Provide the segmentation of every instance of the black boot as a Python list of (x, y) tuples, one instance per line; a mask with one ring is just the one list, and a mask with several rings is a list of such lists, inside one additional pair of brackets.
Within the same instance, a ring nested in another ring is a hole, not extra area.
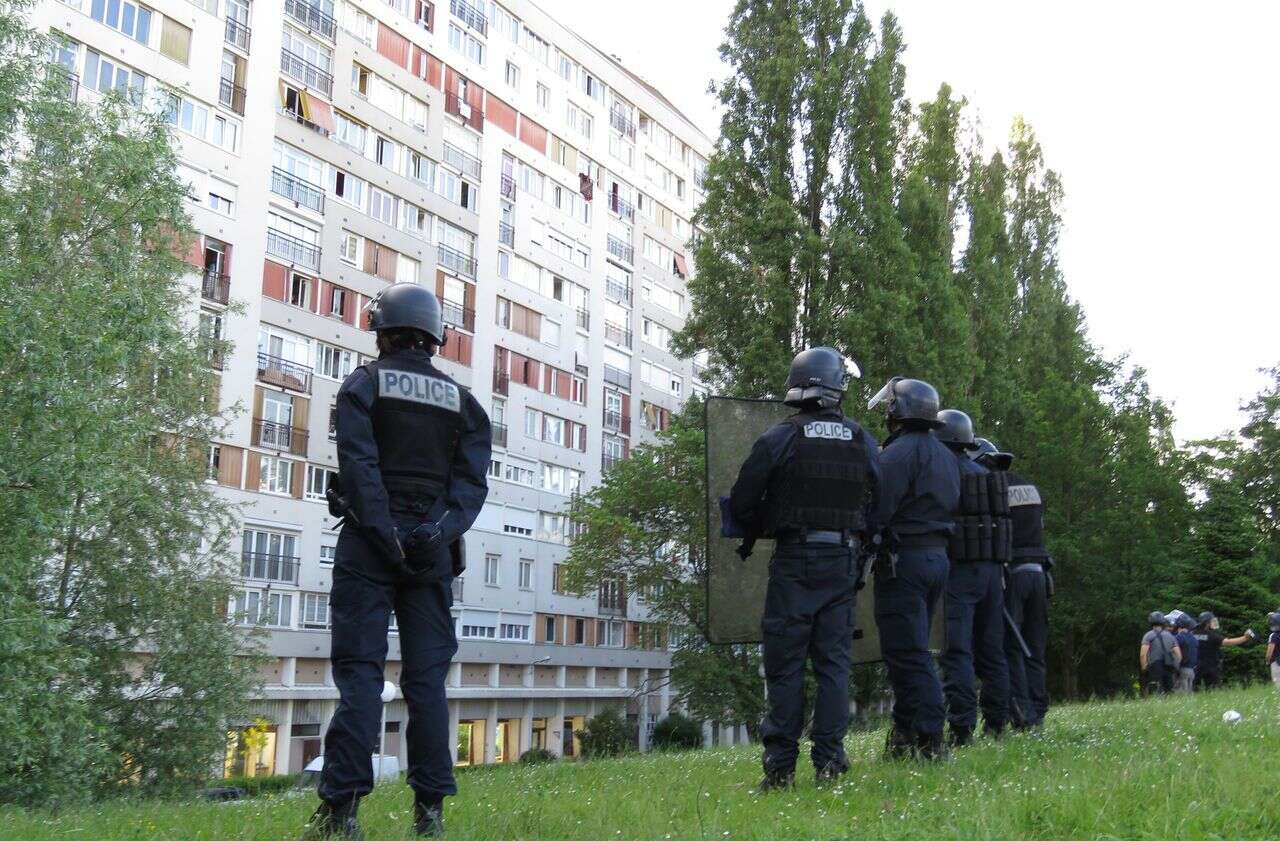
[(885, 761), (897, 761), (911, 758), (915, 751), (915, 746), (911, 738), (891, 725), (887, 736), (884, 754)]
[(968, 745), (972, 742), (973, 736), (973, 729), (966, 727), (960, 727), (952, 726), (949, 735), (949, 745), (953, 748), (960, 748)]
[(794, 771), (778, 771), (767, 771), (764, 777), (757, 787), (757, 793), (767, 793), (782, 790), (794, 789)]
[(329, 839), (354, 839), (362, 841), (364, 837), (357, 820), (358, 799), (353, 799), (341, 804), (332, 804), (324, 800), (310, 818), (299, 841), (329, 841)]
[(846, 762), (834, 761), (816, 769), (816, 781), (819, 786), (834, 784), (849, 771), (849, 766)]
[(983, 730), (983, 736), (995, 740), (1001, 739), (1005, 732), (1006, 728), (1006, 724), (995, 724), (984, 721)]
[(415, 798), (415, 807), (414, 811), (415, 819), (415, 831), (419, 836), (434, 837), (442, 835), (444, 831), (443, 810), (443, 796), (437, 796), (425, 797), (418, 794)]
[(929, 735), (921, 735), (917, 741), (917, 754), (922, 761), (929, 762), (943, 761), (950, 758), (950, 752), (941, 733)]

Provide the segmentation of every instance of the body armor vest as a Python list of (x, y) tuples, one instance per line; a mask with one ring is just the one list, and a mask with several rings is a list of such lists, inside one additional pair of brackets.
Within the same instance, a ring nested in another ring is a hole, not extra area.
[(957, 562), (988, 561), (1006, 563), (1012, 559), (1013, 529), (1009, 515), (1007, 474), (997, 471), (985, 472), (967, 471), (962, 466), (961, 481), (960, 511), (955, 519), (956, 528), (951, 536), (948, 549), (950, 559)]
[(389, 496), (392, 513), (424, 513), (445, 493), (458, 440), (462, 431), (462, 394), (459, 386), (432, 366), (426, 357), (408, 353), (400, 353), (366, 364), (366, 369), (375, 381), (375, 396), (372, 413), (374, 436), (378, 447), (380, 472)]
[(768, 490), (766, 498), (765, 537), (771, 538), (813, 530), (843, 531), (853, 534), (864, 530), (869, 460), (860, 428), (853, 422), (843, 418), (799, 413), (783, 422), (795, 427), (796, 437), (792, 455)]
[(1013, 525), (1013, 557), (1019, 559), (1040, 559), (1048, 556), (1043, 540), (1043, 503), (1037, 487), (1016, 474), (1007, 473), (1009, 484), (1008, 493), (1009, 510)]

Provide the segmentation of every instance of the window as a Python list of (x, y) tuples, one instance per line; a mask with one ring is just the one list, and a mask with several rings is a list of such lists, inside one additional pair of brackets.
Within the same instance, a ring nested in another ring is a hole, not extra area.
[(353, 3), (344, 3), (342, 25), (346, 29), (360, 41), (369, 46), (373, 45), (376, 32), (376, 20), (360, 10)]
[(496, 629), (494, 626), (486, 625), (462, 624), (462, 638), (475, 638), (494, 639), (496, 635)]
[(664, 351), (668, 351), (672, 334), (669, 328), (647, 318), (643, 320), (643, 337), (646, 342)]
[[(318, 343), (316, 373), (327, 378), (340, 381), (350, 374), (353, 367), (353, 353), (348, 350), (322, 343)], [(345, 296), (347, 290), (334, 290), (342, 291)]]
[(561, 78), (568, 82), (572, 83), (576, 74), (577, 64), (573, 60), (563, 53), (557, 50), (557, 58), (556, 71)]
[(334, 169), (334, 194), (337, 199), (356, 208), (363, 209), (366, 184), (363, 180), (341, 170)]
[(221, 462), (221, 447), (218, 445), (210, 445), (207, 452), (206, 477), (211, 480), (215, 480), (219, 477)]
[(485, 44), (456, 25), (451, 23), (449, 27), (448, 38), (450, 46), (477, 64), (483, 66), (485, 62)]
[(507, 623), (501, 623), (500, 639), (508, 641), (522, 641), (527, 642), (529, 639), (529, 625), (525, 624)]
[(593, 122), (592, 117), (570, 101), (567, 105), (567, 111), (566, 118), (570, 127), (588, 139), (592, 137)]
[(321, 565), (329, 566), (334, 563), (336, 556), (336, 545), (322, 545), (319, 549), (319, 561)]
[(546, 512), (540, 512), (539, 519), (538, 539), (550, 542), (563, 544), (567, 542), (568, 531), (566, 525), (568, 519), (565, 515)]
[(375, 162), (394, 171), (397, 171), (397, 163), (400, 146), (395, 142), (380, 135), (375, 135), (373, 149)]
[(564, 569), (562, 564), (553, 564), (553, 577), (552, 588), (554, 593), (561, 594), (566, 593), (564, 578)]
[(332, 136), (335, 141), (352, 149), (364, 156), (367, 143), (368, 129), (365, 125), (335, 110), (334, 116), (335, 130)]
[(342, 260), (354, 266), (359, 264), (362, 251), (362, 238), (348, 231), (343, 231), (339, 241), (339, 254)]
[(237, 590), (233, 598), (232, 612), (239, 624), (278, 627), (289, 627), (292, 622), (292, 594), (273, 592), (262, 592), (254, 590)]
[(520, 559), (518, 566), (518, 585), (520, 589), (527, 590), (532, 589), (532, 578), (534, 561), (529, 559)]
[(315, 501), (322, 501), (326, 499), (325, 492), (331, 479), (336, 480), (337, 471), (329, 468), (313, 465), (309, 465), (306, 491), (305, 495), (307, 499)]
[(586, 620), (583, 618), (575, 618), (573, 621), (573, 631), (572, 644), (577, 645), (585, 645), (585, 640)]
[(396, 282), (401, 283), (417, 283), (419, 278), (419, 261), (408, 257), (402, 254), (397, 255), (396, 278)]
[(539, 108), (544, 112), (550, 110), (550, 91), (549, 87), (541, 83), (536, 83), (536, 101)]
[(551, 616), (544, 617), (544, 634), (547, 642), (554, 643), (556, 638), (555, 625), (555, 618)]
[(346, 305), (349, 293), (348, 290), (336, 287), (332, 287), (331, 296), (330, 315), (339, 318), (343, 318), (346, 310)]
[(532, 463), (519, 461), (511, 459), (504, 466), (504, 480), (535, 488), (537, 480), (536, 465)]
[(284, 459), (264, 455), (261, 459), (259, 491), (287, 495), (292, 494), (293, 463)]
[(329, 629), (329, 595), (322, 593), (302, 593), (302, 605), (300, 621), (303, 628), (314, 629)]
[(229, 218), (234, 218), (234, 200), (226, 194), (234, 195), (235, 190), (234, 185), (230, 185), (220, 181), (215, 181), (215, 191), (208, 192), (208, 206), (216, 212)]
[(521, 25), (520, 20), (511, 13), (498, 4), (491, 2), (489, 8), (489, 18), (490, 30), (494, 33), (505, 38), (513, 43), (519, 43)]
[(145, 45), (149, 40), (152, 11), (129, 0), (92, 0), (90, 14), (93, 19), (106, 25)]
[(90, 49), (86, 51), (85, 71), (83, 81), (86, 86), (102, 93), (108, 93), (114, 90), (122, 92), (135, 104), (141, 103), (146, 77), (142, 74)]
[(604, 99), (604, 86), (598, 79), (584, 71), (579, 74), (579, 87), (587, 96), (599, 102), (603, 103)]
[(399, 198), (375, 187), (369, 187), (369, 215), (389, 226), (395, 227), (399, 216)]
[(537, 35), (527, 27), (523, 28), (523, 47), (533, 55), (536, 60), (549, 67), (551, 66), (551, 50), (550, 43)]
[(485, 558), (484, 581), (486, 585), (495, 586), (499, 585), (500, 563), (501, 559), (499, 555), (486, 554)]
[[(642, 296), (647, 300), (677, 315), (683, 315), (684, 298), (682, 294), (658, 285), (648, 278), (644, 278), (642, 285)], [(650, 241), (646, 237), (646, 242)]]
[(508, 60), (505, 65), (505, 80), (507, 85), (512, 88), (518, 88), (520, 71), (518, 66)]
[(405, 174), (410, 179), (425, 185), (430, 189), (434, 189), (436, 174), (436, 162), (411, 149), (406, 152), (405, 159), (406, 163)]

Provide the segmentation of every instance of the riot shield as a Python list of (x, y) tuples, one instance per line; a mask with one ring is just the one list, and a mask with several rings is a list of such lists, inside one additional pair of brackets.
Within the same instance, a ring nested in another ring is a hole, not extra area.
[[(773, 553), (773, 541), (758, 540), (753, 553), (745, 562), (735, 553), (741, 539), (721, 537), (722, 520), (719, 499), (727, 497), (757, 437), (795, 411), (778, 401), (710, 397), (705, 402), (706, 489), (707, 495), (707, 602), (709, 638), (713, 644), (760, 643), (761, 625), (768, 580), (768, 565)], [(874, 618), (873, 573), (864, 589), (857, 593), (853, 655), (854, 664), (882, 661), (878, 631)], [(941, 651), (943, 640), (942, 607), (939, 603), (932, 630), (931, 647)]]

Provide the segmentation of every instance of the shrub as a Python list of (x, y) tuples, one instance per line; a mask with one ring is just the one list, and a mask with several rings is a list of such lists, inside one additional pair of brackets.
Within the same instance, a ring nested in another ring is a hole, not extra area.
[(250, 777), (233, 777), (209, 782), (208, 787), (233, 787), (243, 789), (247, 797), (253, 797), (282, 792), (295, 787), (300, 784), (302, 777), (301, 773), (284, 775), (266, 775)]
[(701, 726), (690, 718), (678, 712), (672, 712), (667, 716), (655, 724), (651, 741), (652, 747), (657, 750), (694, 750), (703, 747), (703, 736)]
[(608, 709), (591, 718), (584, 729), (576, 733), (580, 741), (582, 757), (589, 758), (615, 756), (637, 747), (634, 732), (616, 710)]
[(533, 748), (524, 752), (520, 757), (520, 763), (523, 764), (533, 765), (551, 763), (555, 762), (557, 759), (556, 755), (550, 751), (542, 748)]

